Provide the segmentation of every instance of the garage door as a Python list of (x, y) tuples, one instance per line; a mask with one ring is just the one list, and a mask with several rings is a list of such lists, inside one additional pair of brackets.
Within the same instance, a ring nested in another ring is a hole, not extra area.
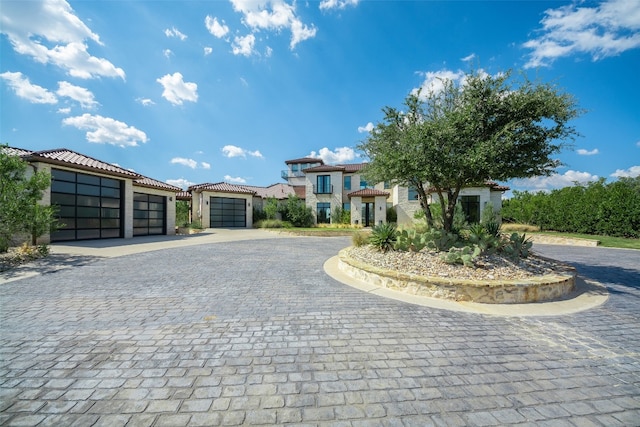
[(223, 228), (246, 227), (246, 200), (244, 199), (216, 197), (210, 197), (210, 226), (213, 228)]
[(166, 234), (165, 222), (166, 210), (166, 199), (162, 196), (139, 193), (134, 193), (133, 228), (133, 236), (152, 235), (161, 235)]
[(123, 237), (123, 212), (122, 181), (114, 179), (56, 169), (52, 169), (51, 204), (58, 206), (58, 218), (63, 227), (51, 234), (51, 241), (64, 241)]

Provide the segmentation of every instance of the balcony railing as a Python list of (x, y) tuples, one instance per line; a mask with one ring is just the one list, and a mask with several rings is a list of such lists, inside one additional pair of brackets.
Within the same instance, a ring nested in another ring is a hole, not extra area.
[(303, 177), (304, 175), (304, 173), (300, 171), (293, 172), (289, 170), (282, 170), (281, 172), (281, 176), (283, 179), (288, 180), (290, 178)]
[(333, 192), (333, 185), (319, 186), (321, 187), (319, 187), (315, 185), (313, 187), (313, 193), (316, 194), (332, 194)]

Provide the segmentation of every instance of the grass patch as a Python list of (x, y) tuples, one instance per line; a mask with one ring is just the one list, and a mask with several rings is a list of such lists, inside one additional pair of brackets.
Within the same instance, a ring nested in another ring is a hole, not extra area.
[(636, 249), (640, 250), (640, 239), (616, 237), (597, 235), (574, 233), (567, 233), (552, 231), (540, 231), (538, 226), (524, 224), (502, 223), (502, 232), (525, 232), (531, 235), (536, 234), (558, 237), (577, 238), (592, 240), (596, 240), (600, 242), (600, 246), (605, 247), (629, 249)]
[(600, 241), (600, 246), (605, 247), (629, 249), (636, 249), (640, 250), (640, 239), (639, 239), (605, 236), (573, 233), (548, 232), (537, 232), (532, 234), (538, 234), (558, 237), (577, 238)]

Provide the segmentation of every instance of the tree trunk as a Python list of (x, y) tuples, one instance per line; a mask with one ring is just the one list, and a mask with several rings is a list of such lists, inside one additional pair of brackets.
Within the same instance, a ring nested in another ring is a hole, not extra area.
[(425, 214), (426, 221), (429, 228), (434, 228), (434, 222), (433, 218), (428, 201), (427, 195), (423, 185), (421, 184), (416, 186), (417, 191), (419, 196), (420, 204)]
[(445, 231), (450, 232), (454, 231), (453, 227), (455, 215), (455, 211), (457, 203), (457, 198), (460, 191), (460, 187), (455, 189), (447, 189), (447, 195), (446, 208), (443, 214), (443, 223)]

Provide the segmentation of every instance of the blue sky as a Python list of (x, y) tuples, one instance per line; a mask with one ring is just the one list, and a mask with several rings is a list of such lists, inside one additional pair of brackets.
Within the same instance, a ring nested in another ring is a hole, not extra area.
[(458, 79), (473, 67), (494, 75), (509, 69), (524, 70), (529, 77), (551, 82), (573, 95), (587, 112), (573, 123), (583, 136), (575, 141), (575, 151), (565, 151), (558, 157), (566, 164), (551, 177), (508, 182), (513, 189), (528, 190), (559, 188), (577, 181), (640, 175), (640, 0), (610, 0), (601, 2), (525, 1), (369, 1), (347, 0), (299, 1), (288, 0), (174, 1), (0, 1), (0, 89), (1, 93), (0, 142), (17, 147), (36, 150), (65, 147), (179, 186), (217, 181), (263, 186), (279, 182), (284, 160), (317, 155), (329, 163), (363, 162), (356, 148), (373, 124), (382, 120), (383, 106), (400, 107), (408, 92), (444, 77)]

